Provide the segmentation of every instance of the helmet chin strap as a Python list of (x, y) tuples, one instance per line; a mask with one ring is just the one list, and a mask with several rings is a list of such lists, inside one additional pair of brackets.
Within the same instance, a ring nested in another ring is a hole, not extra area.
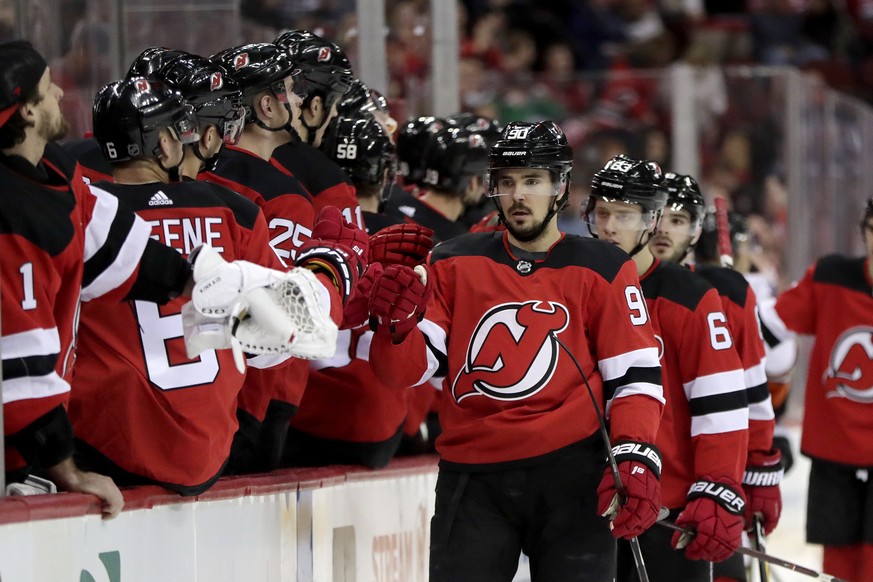
[(199, 141), (196, 146), (192, 147), (194, 154), (202, 163), (202, 171), (210, 172), (214, 170), (218, 160), (218, 158), (223, 148), (223, 144), (213, 156), (206, 157), (201, 153)]
[(182, 151), (182, 155), (179, 162), (175, 166), (169, 167), (164, 166), (159, 150), (155, 154), (156, 159), (159, 166), (163, 171), (167, 173), (170, 182), (180, 182), (180, 175), (179, 170), (184, 160), (186, 148), (183, 145)]
[[(652, 239), (653, 233), (649, 233), (646, 229), (641, 235), (640, 239), (635, 247), (628, 254), (632, 257), (639, 253), (643, 248), (647, 246), (648, 242)], [(642, 237), (646, 237), (644, 241)], [(648, 235), (646, 238), (647, 233)]]

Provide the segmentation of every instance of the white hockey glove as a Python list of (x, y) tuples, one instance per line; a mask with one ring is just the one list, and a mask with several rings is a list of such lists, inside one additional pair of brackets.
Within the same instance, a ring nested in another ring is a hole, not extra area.
[(195, 286), (192, 295), (193, 308), (183, 309), (186, 344), (190, 358), (207, 349), (234, 348), (238, 368), (242, 352), (253, 354), (287, 354), (306, 359), (332, 357), (336, 349), (337, 326), (330, 318), (329, 295), (313, 273), (305, 269), (294, 269), (289, 272), (281, 272), (243, 261), (226, 262), (212, 247), (203, 246), (193, 258)]

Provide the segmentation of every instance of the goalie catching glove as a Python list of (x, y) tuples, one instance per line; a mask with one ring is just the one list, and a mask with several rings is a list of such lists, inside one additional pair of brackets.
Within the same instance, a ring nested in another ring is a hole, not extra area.
[(695, 531), (693, 538), (685, 533), (676, 532), (672, 539), (672, 545), (677, 549), (685, 548), (685, 554), (688, 559), (719, 562), (729, 558), (740, 545), (743, 528), (743, 516), (746, 504), (740, 489), (731, 479), (714, 480), (706, 476), (691, 485), (688, 495), (689, 503), (676, 520), (676, 524)]
[(383, 228), (370, 237), (369, 244), (369, 262), (378, 262), (387, 265), (397, 264), (414, 267), (424, 262), (434, 245), (433, 237), (434, 231), (426, 227), (413, 223), (400, 223)]
[(390, 265), (374, 280), (369, 300), (370, 324), (374, 330), (387, 330), (395, 341), (402, 341), (423, 318), (429, 300), (433, 293), (432, 283), (428, 276), (427, 268), (422, 265), (412, 268), (401, 265)]
[(214, 248), (203, 245), (192, 254), (194, 285), (191, 302), (182, 309), (187, 354), (191, 359), (208, 349), (233, 349), (238, 369), (243, 372), (242, 353), (259, 354), (287, 354), (305, 359), (333, 357), (338, 331), (329, 314), (329, 296), (314, 274), (304, 269), (294, 269), (287, 273), (270, 269), (245, 261), (226, 262)]
[(612, 453), (616, 462), (623, 492), (619, 492), (611, 467), (607, 467), (598, 489), (598, 511), (602, 516), (610, 519), (610, 529), (616, 538), (630, 539), (641, 534), (657, 520), (661, 502), (660, 476), (662, 464), (660, 452), (653, 444), (626, 441), (615, 444), (612, 448)]
[(365, 271), (368, 263), (369, 245), (369, 238), (366, 232), (344, 219), (339, 209), (330, 206), (322, 209), (317, 216), (311, 238), (303, 243), (297, 251), (295, 265), (326, 274), (334, 283), (342, 299), (343, 305), (347, 304), (359, 279)]

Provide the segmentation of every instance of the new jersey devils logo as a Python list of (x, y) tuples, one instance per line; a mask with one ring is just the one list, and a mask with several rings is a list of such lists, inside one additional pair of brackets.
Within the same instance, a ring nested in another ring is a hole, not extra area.
[(569, 324), (569, 315), (566, 307), (556, 302), (529, 301), (524, 303), (507, 303), (492, 308), (481, 319), (471, 337), (464, 366), (454, 380), (452, 387), (453, 396), (457, 403), (469, 396), (479, 394), (498, 400), (519, 400), (529, 397), (543, 388), (554, 374), (558, 359), (558, 344), (556, 338)]
[(140, 79), (136, 81), (135, 86), (138, 94), (144, 93), (150, 90), (150, 85), (148, 81), (144, 79)]
[(233, 66), (235, 70), (237, 70), (249, 64), (249, 57), (248, 53), (242, 53), (238, 55), (234, 58)]
[(831, 353), (829, 367), (825, 372), (823, 380), (828, 389), (827, 398), (841, 397), (860, 403), (873, 403), (873, 328), (865, 326), (851, 328), (843, 333), (836, 341)]
[(317, 62), (326, 62), (330, 60), (331, 56), (331, 52), (330, 48), (326, 47), (322, 47), (319, 51), (317, 58)]
[(221, 72), (213, 72), (210, 77), (210, 91), (215, 91), (223, 87), (223, 78)]

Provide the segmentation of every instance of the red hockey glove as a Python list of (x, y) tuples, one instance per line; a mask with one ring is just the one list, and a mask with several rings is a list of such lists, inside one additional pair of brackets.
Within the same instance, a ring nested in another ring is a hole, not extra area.
[(434, 231), (428, 228), (414, 223), (403, 223), (385, 227), (370, 237), (369, 244), (369, 261), (374, 262), (380, 262), (384, 265), (398, 264), (413, 267), (423, 262), (434, 245), (433, 237)]
[[(425, 266), (420, 266), (415, 269), (401, 265), (391, 265), (386, 267), (381, 275), (375, 279), (370, 295), (369, 306), (371, 327), (387, 329), (395, 341), (402, 341), (424, 316), (427, 304), (433, 293), (432, 284)], [(425, 282), (424, 284), (418, 270), (425, 272)]]
[(617, 464), (626, 501), (622, 504), (611, 469), (607, 468), (598, 488), (598, 511), (601, 515), (610, 519), (612, 533), (615, 537), (627, 539), (637, 536), (650, 527), (657, 519), (661, 503), (660, 475), (662, 463), (660, 453), (653, 444), (626, 441), (613, 445), (612, 452)]
[(370, 294), (375, 280), (383, 273), (383, 265), (377, 262), (374, 262), (369, 264), (363, 276), (359, 279), (350, 299), (343, 309), (343, 319), (339, 329), (352, 329), (368, 322), (369, 314), (368, 306)]
[(745, 519), (747, 532), (752, 530), (754, 514), (760, 514), (765, 535), (769, 534), (777, 525), (781, 514), (782, 504), (780, 485), (783, 475), (781, 460), (781, 453), (777, 448), (765, 453), (753, 453), (749, 455), (748, 464), (745, 471), (742, 484), (746, 499)]
[(343, 299), (343, 305), (347, 304), (359, 277), (363, 274), (367, 266), (369, 238), (365, 231), (344, 220), (340, 211), (335, 207), (325, 207), (318, 213), (311, 238), (303, 243), (297, 251), (295, 265), (325, 272), (330, 276), (337, 287)]
[(498, 214), (496, 210), (488, 214), (477, 223), (472, 226), (468, 231), (472, 233), (491, 232), (505, 230), (505, 226), (500, 222)]
[(729, 558), (740, 545), (743, 528), (743, 514), (745, 507), (745, 501), (739, 487), (730, 478), (717, 481), (705, 477), (693, 483), (689, 490), (688, 497), (689, 503), (676, 520), (676, 524), (697, 531), (692, 540), (685, 534), (677, 532), (673, 535), (672, 544), (677, 549), (685, 548), (685, 554), (688, 559), (719, 562)]

